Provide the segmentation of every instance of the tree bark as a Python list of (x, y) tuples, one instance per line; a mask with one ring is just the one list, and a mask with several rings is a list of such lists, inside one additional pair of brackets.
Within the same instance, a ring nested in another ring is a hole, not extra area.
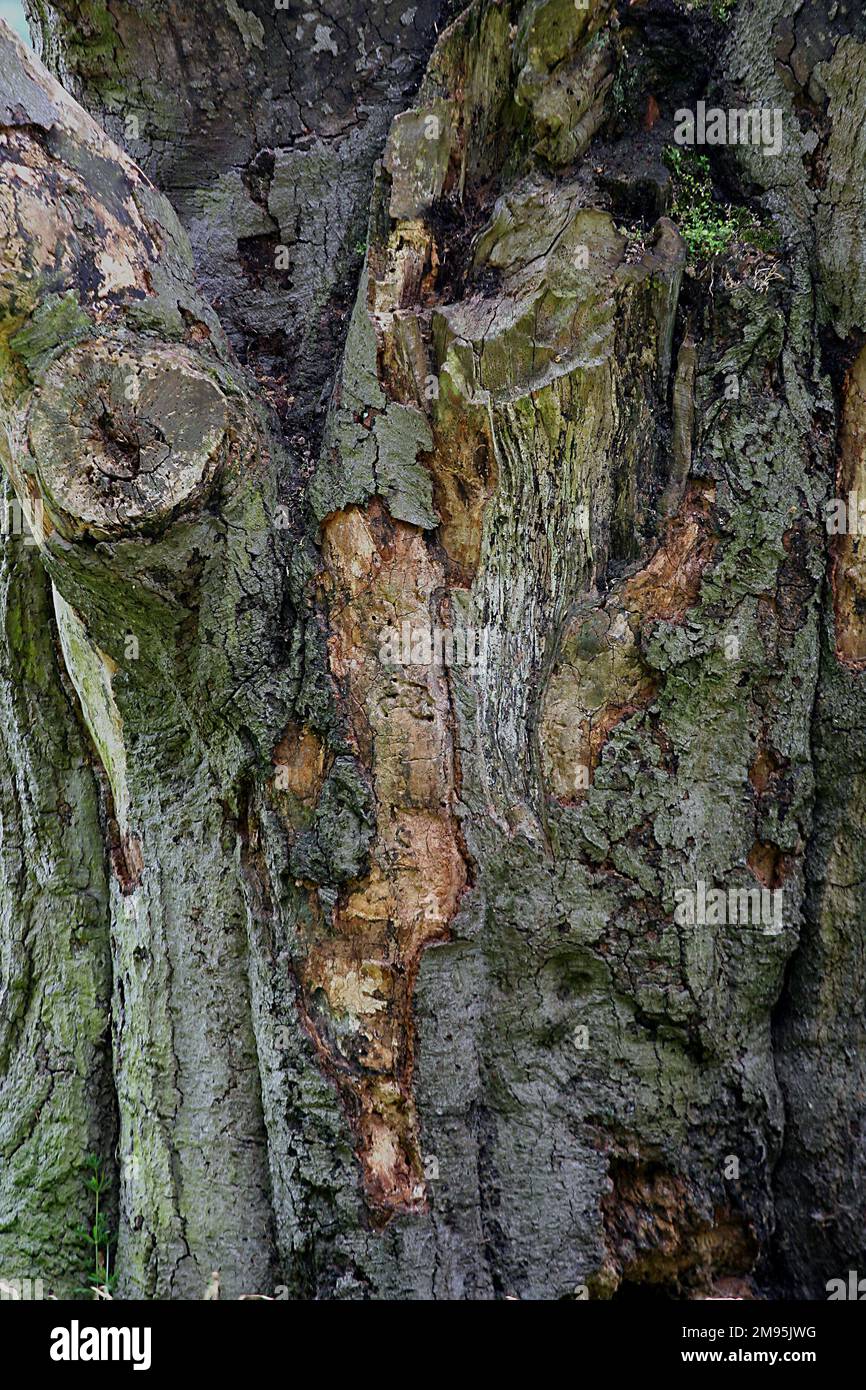
[[(472, 0), (468, 6), (328, 5), (33, 0), (28, 6), (45, 67), (0, 26), (0, 396), (3, 465), (39, 544), (7, 539), (1, 572), (0, 1277), (40, 1277), (59, 1295), (83, 1284), (84, 1156), (95, 1154), (110, 1176), (118, 1297), (199, 1299), (217, 1270), (221, 1297), (285, 1292), (301, 1298), (819, 1297), (863, 1257), (866, 960), (861, 832), (865, 809), (863, 562), (856, 533), (828, 538), (823, 504), (859, 489), (866, 400), (866, 25), (854, 4)], [(703, 166), (674, 160), (676, 113), (702, 100), (725, 110), (779, 110), (782, 145), (726, 144)], [(721, 890), (727, 912), (682, 911)], [(771, 909), (741, 920), (730, 903)]]

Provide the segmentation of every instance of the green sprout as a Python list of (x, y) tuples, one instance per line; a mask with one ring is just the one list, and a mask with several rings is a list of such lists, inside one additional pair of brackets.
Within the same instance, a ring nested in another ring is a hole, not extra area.
[(709, 259), (727, 250), (736, 242), (745, 243), (765, 252), (772, 252), (778, 244), (777, 232), (762, 222), (759, 216), (747, 208), (718, 202), (714, 196), (709, 158), (692, 150), (669, 145), (664, 154), (664, 160), (673, 177), (674, 191), (672, 213), (693, 258), (697, 260)]
[(86, 1285), (76, 1291), (82, 1294), (89, 1294), (94, 1298), (111, 1296), (117, 1277), (110, 1270), (110, 1252), (114, 1237), (108, 1227), (102, 1199), (109, 1185), (109, 1178), (98, 1156), (89, 1154), (84, 1160), (83, 1167), (86, 1174), (85, 1184), (94, 1196), (94, 1212), (92, 1225), (79, 1228), (79, 1233), (87, 1246), (92, 1266), (86, 1276)]

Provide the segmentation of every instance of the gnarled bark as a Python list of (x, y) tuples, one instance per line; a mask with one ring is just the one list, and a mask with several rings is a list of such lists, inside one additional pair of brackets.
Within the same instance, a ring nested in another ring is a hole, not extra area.
[[(299, 1297), (549, 1298), (647, 1293), (817, 1296), (862, 1255), (863, 975), (859, 854), (862, 643), (857, 539), (828, 544), (820, 507), (836, 488), (856, 486), (862, 406), (864, 25), (851, 6), (739, 5), (727, 21), (672, 0), (620, 7), (608, 0), (478, 0), (458, 9), (335, 6), (301, 18), (266, 4), (132, 5), (33, 3), (43, 53), (78, 102), (3, 30), (0, 46), (0, 207), (7, 231), (0, 319), (4, 467), (39, 524), (39, 551), (18, 552), (5, 580), (7, 761), (16, 795), (3, 800), (4, 856), (22, 839), (29, 860), (3, 873), (3, 1094), (0, 1253), (65, 1292), (74, 1285), (75, 1153), (115, 1151), (118, 1293), (195, 1299), (218, 1268), (224, 1297), (285, 1287)], [(717, 152), (713, 190), (748, 206), (712, 263), (697, 262), (678, 223), (688, 212), (664, 162), (677, 108), (703, 99), (780, 109), (785, 139), (777, 158), (748, 145)], [(783, 908), (746, 923), (677, 911), (700, 886)], [(63, 1199), (18, 1201), (19, 1164), (63, 1176)], [(26, 592), (45, 604), (47, 574), (54, 608), (30, 646), (14, 623)], [(49, 776), (35, 771), (29, 699), (61, 749)], [(80, 1018), (40, 1007), (66, 980), (89, 1001)], [(83, 926), (56, 931), (58, 884), (74, 888)], [(34, 1102), (56, 1053), (65, 1059), (56, 1111)], [(778, 235), (749, 246), (742, 229), (758, 209)], [(50, 819), (59, 796), (76, 808), (61, 842)], [(39, 1159), (52, 1124), (63, 1132), (54, 1168)], [(40, 1028), (47, 1038), (44, 1067), (24, 1065)]]

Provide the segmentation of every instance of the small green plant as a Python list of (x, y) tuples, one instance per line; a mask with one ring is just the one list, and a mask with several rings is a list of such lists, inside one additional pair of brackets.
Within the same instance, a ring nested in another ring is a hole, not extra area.
[(622, 131), (638, 122), (645, 106), (645, 92), (647, 76), (640, 63), (638, 54), (629, 52), (626, 48), (623, 62), (619, 62), (611, 89), (609, 101), (612, 122), (615, 129)]
[(714, 19), (721, 22), (727, 22), (736, 6), (737, 0), (685, 0), (685, 8), (697, 10), (709, 9)]
[(745, 243), (765, 252), (770, 252), (776, 247), (778, 238), (774, 229), (765, 225), (756, 214), (746, 208), (715, 201), (709, 157), (691, 150), (669, 145), (664, 154), (665, 162), (673, 177), (673, 197), (672, 216), (678, 225), (692, 257), (698, 260), (706, 260), (725, 251), (735, 242)]
[(76, 1291), (82, 1294), (89, 1294), (94, 1298), (110, 1296), (117, 1280), (110, 1267), (110, 1251), (115, 1239), (108, 1227), (103, 1198), (109, 1186), (109, 1179), (104, 1167), (98, 1156), (89, 1154), (84, 1161), (85, 1182), (94, 1199), (94, 1212), (92, 1225), (79, 1228), (79, 1232), (87, 1246), (92, 1266), (86, 1276), (86, 1285)]

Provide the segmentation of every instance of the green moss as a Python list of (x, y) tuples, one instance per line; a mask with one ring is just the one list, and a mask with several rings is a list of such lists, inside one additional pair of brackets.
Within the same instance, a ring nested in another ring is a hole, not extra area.
[(65, 348), (91, 334), (92, 326), (86, 314), (82, 310), (74, 293), (69, 292), (63, 295), (49, 295), (38, 307), (27, 322), (10, 340), (10, 348), (24, 362), (32, 376), (37, 375), (50, 356), (61, 348)]
[(105, 70), (104, 58), (110, 58), (112, 71), (116, 75), (121, 65), (121, 48), (117, 41), (117, 34), (112, 17), (104, 0), (88, 0), (79, 7), (78, 28), (70, 38), (69, 47), (70, 64), (81, 75), (99, 78)]

